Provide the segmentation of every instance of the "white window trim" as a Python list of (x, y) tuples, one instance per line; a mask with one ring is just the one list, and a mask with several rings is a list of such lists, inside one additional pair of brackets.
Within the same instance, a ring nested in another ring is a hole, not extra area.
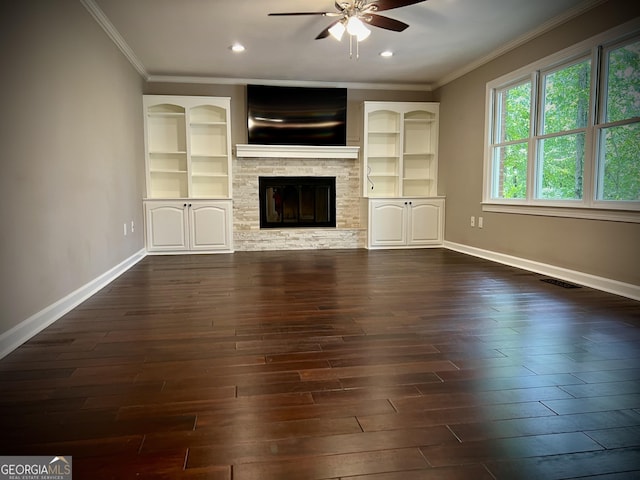
[(640, 223), (640, 211), (626, 210), (613, 210), (609, 208), (580, 207), (558, 206), (543, 206), (538, 204), (534, 205), (522, 203), (518, 204), (514, 203), (510, 204), (500, 203), (482, 202), (482, 210), (488, 212), (558, 217), (612, 221), (632, 223)]
[[(640, 223), (640, 202), (620, 202), (600, 201), (595, 199), (594, 191), (596, 187), (594, 183), (596, 163), (595, 159), (586, 166), (584, 174), (584, 199), (576, 201), (566, 200), (559, 201), (538, 199), (496, 199), (492, 197), (491, 187), (492, 161), (492, 138), (494, 114), (494, 90), (516, 83), (528, 77), (531, 78), (533, 88), (537, 90), (537, 71), (549, 71), (555, 64), (565, 64), (573, 59), (588, 56), (595, 60), (597, 57), (595, 53), (599, 45), (612, 42), (623, 36), (640, 30), (640, 19), (637, 18), (523, 67), (491, 81), (486, 84), (483, 180), (483, 192), (482, 211), (492, 212), (560, 217)], [(599, 130), (597, 125), (589, 127), (594, 135)], [(536, 93), (534, 109), (538, 109), (539, 97)], [(591, 105), (590, 115), (593, 119), (595, 105)], [(529, 175), (529, 188), (535, 180)], [(530, 157), (528, 168), (535, 162)], [(589, 138), (588, 144), (597, 140), (593, 138)], [(592, 61), (592, 68), (596, 68), (596, 64)], [(593, 153), (596, 150), (589, 145)]]

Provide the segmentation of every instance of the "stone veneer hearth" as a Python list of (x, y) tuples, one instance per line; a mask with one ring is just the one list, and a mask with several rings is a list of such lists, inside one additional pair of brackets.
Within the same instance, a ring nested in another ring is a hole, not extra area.
[[(364, 248), (366, 241), (366, 232), (361, 221), (360, 168), (358, 160), (351, 158), (309, 158), (235, 157), (233, 164), (233, 214), (234, 250), (241, 251), (272, 250)], [(336, 228), (312, 228), (260, 229), (259, 208), (259, 176), (336, 176)]]

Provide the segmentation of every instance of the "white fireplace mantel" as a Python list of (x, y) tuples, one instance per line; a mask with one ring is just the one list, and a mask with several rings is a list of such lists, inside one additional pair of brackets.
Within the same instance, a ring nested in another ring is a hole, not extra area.
[(293, 145), (269, 145), (247, 144), (236, 144), (236, 154), (237, 158), (290, 158), (329, 159), (357, 159), (359, 152), (359, 146), (315, 146)]

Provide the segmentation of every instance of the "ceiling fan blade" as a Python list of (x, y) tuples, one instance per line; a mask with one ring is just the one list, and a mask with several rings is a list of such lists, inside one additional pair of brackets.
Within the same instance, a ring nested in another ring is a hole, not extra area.
[(411, 5), (423, 2), (427, 0), (378, 0), (370, 3), (365, 6), (372, 8), (371, 11), (381, 11), (393, 9)]
[(335, 14), (332, 12), (288, 12), (286, 13), (269, 13), (268, 16), (296, 16), (315, 15), (328, 16), (332, 16)]
[(403, 22), (387, 17), (379, 15), (374, 14), (370, 14), (365, 17), (366, 23), (381, 28), (398, 32), (403, 31), (410, 26)]

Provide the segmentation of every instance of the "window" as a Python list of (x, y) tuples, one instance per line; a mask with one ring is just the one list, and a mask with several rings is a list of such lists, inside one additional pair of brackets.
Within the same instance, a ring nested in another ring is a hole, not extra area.
[(640, 201), (640, 39), (633, 42), (605, 50), (606, 85), (603, 89), (605, 96), (599, 128), (598, 186), (597, 195), (599, 200), (612, 201)]
[(589, 59), (542, 74), (540, 133), (537, 141), (536, 198), (543, 199), (570, 200), (581, 200), (583, 196), (583, 178), (584, 174), (586, 133), (589, 109), (591, 70), (591, 63)]
[(492, 183), (493, 197), (507, 199), (526, 199), (528, 142), (530, 135), (531, 100), (531, 82), (527, 81), (518, 85), (510, 86), (496, 92), (496, 108), (494, 132), (496, 133), (493, 150), (493, 168), (495, 176)]
[[(614, 211), (610, 219), (629, 219), (629, 215), (616, 218), (615, 211), (640, 211), (640, 35), (609, 43), (602, 38), (586, 42), (489, 83), (487, 87), (487, 121), (489, 126), (486, 149), (484, 209), (498, 211), (521, 211), (525, 213), (591, 217), (590, 212), (599, 212), (593, 218), (603, 218), (602, 211)], [(640, 215), (632, 215), (632, 221), (640, 222)]]

